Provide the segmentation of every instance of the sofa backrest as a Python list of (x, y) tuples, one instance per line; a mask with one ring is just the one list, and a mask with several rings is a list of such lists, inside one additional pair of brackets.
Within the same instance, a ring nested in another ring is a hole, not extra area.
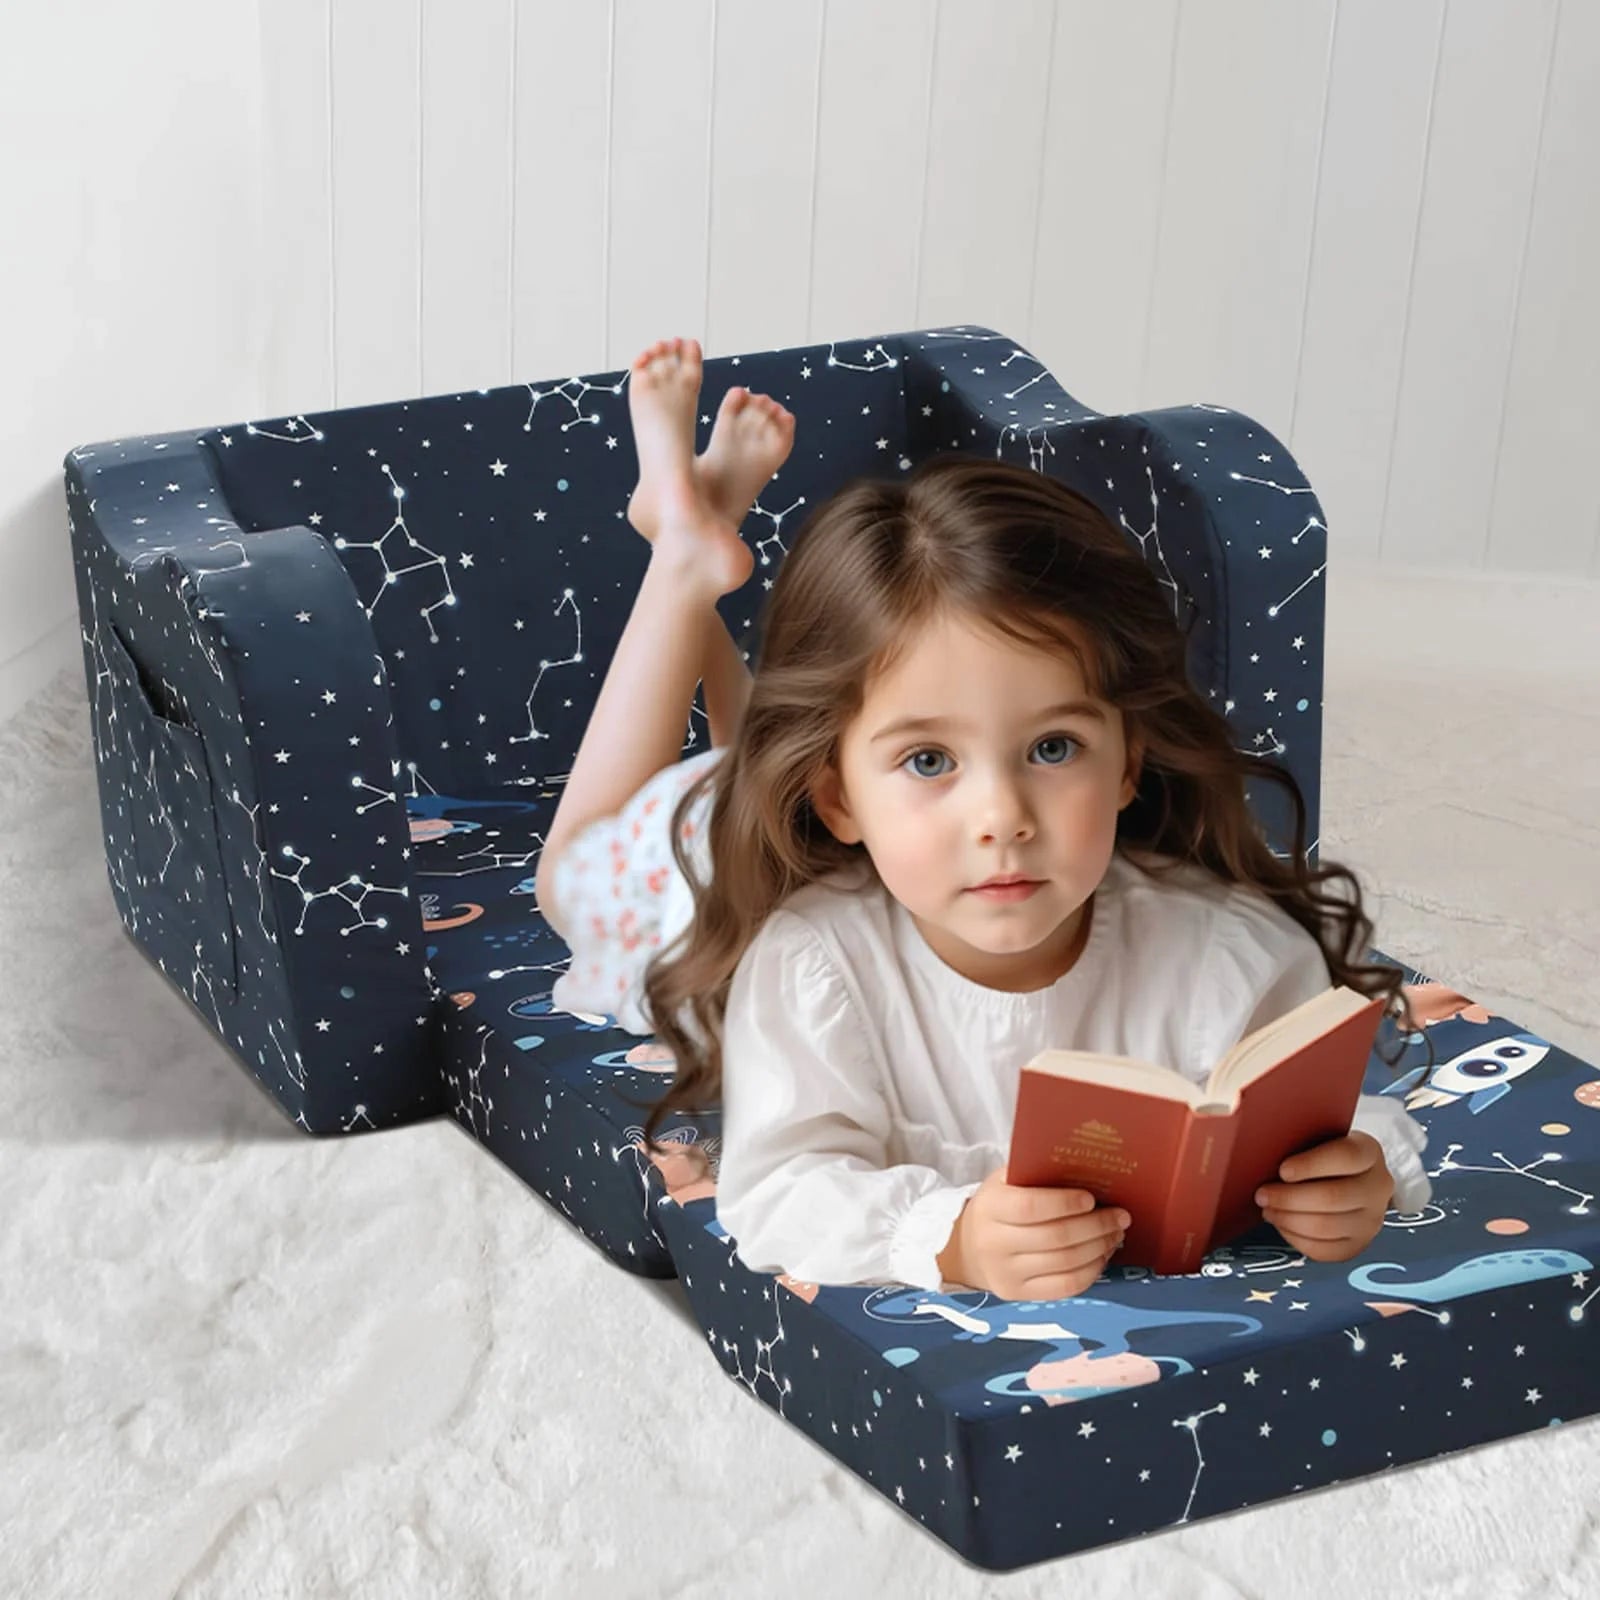
[[(624, 371), (538, 384), (522, 384), (208, 429), (202, 434), (235, 518), (249, 530), (304, 524), (336, 549), (370, 618), (387, 669), (401, 754), (416, 769), (407, 792), (457, 794), (541, 783), (567, 774), (648, 558), (648, 545), (625, 519), (638, 468)], [(906, 457), (903, 363), (879, 342), (871, 355), (851, 347), (847, 365), (829, 344), (706, 360), (696, 446), (703, 450), (722, 395), (734, 384), (773, 394), (797, 416), (797, 447), (743, 526), (758, 558), (755, 579), (722, 607), (736, 634), (752, 626), (764, 585), (807, 512), (850, 478)]]
[[(505, 799), (567, 773), (649, 554), (624, 517), (636, 470), (623, 372), (76, 446), (63, 463), (110, 882), (123, 922), (298, 1124), (320, 1133), (407, 1121), (436, 1109), (442, 1092), (432, 1026), (442, 994), (427, 969), (412, 850), (394, 812), (429, 796)], [(1026, 464), (1092, 499), (1149, 562), (1188, 637), (1189, 674), (1249, 755), (1283, 763), (1305, 796), (1310, 859), (1317, 853), (1327, 532), (1316, 497), (1288, 450), (1253, 418), (1211, 402), (1103, 416), (1071, 397), (1037, 358), (996, 330), (965, 325), (713, 359), (708, 364), (696, 446), (704, 447), (720, 397), (733, 382), (774, 394), (798, 414), (797, 449), (744, 525), (762, 565), (721, 610), (754, 655), (767, 583), (811, 509), (852, 478), (903, 473), (934, 451), (960, 450)], [(1280, 789), (1246, 786), (1271, 845), (1286, 854), (1294, 838)], [(342, 1007), (356, 1029), (322, 1031)]]
[[(624, 370), (208, 429), (200, 437), (238, 523), (248, 529), (307, 525), (338, 551), (385, 659), (407, 793), (474, 794), (565, 778), (647, 561), (648, 547), (625, 520), (637, 470)], [(1239, 749), (1288, 767), (1304, 794), (1310, 859), (1319, 834), (1323, 611), (1327, 537), (1317, 500), (1287, 449), (1264, 426), (1225, 406), (1207, 403), (1104, 416), (1071, 397), (1037, 358), (994, 329), (964, 325), (713, 358), (706, 362), (695, 448), (704, 449), (721, 396), (734, 384), (773, 394), (797, 415), (797, 447), (743, 524), (759, 560), (753, 580), (719, 607), (753, 659), (760, 642), (760, 606), (775, 568), (810, 510), (853, 477), (905, 472), (931, 452), (956, 449), (1004, 457), (1060, 478), (1095, 502), (1152, 565), (1188, 638), (1190, 678), (1234, 728)], [(1292, 844), (1292, 807), (1276, 786), (1251, 784), (1250, 800), (1277, 850)]]

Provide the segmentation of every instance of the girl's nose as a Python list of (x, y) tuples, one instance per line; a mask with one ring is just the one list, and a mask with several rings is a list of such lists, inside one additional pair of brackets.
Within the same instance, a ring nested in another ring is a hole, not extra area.
[(1016, 795), (999, 788), (989, 796), (980, 813), (980, 834), (985, 840), (1004, 841), (1028, 837), (1032, 831), (1032, 823), (1026, 807)]

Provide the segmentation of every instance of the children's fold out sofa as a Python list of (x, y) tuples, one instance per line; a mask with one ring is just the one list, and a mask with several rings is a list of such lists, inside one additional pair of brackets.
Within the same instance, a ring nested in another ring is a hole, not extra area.
[[(1420, 1033), (1383, 1021), (1365, 1087), (1401, 1097), (1427, 1127), (1434, 1202), (1420, 1215), (1392, 1214), (1355, 1262), (1309, 1263), (1264, 1223), (1183, 1278), (1115, 1268), (1080, 1298), (1036, 1304), (897, 1286), (824, 1287), (745, 1270), (716, 1215), (717, 1113), (668, 1120), (669, 1156), (642, 1155), (643, 1112), (671, 1078), (663, 1048), (550, 1002), (570, 952), (542, 921), (532, 891), (542, 841), (649, 553), (624, 514), (636, 473), (624, 370), (84, 445), (63, 462), (109, 884), (125, 928), (297, 1127), (345, 1135), (448, 1114), (625, 1270), (678, 1278), (723, 1370), (971, 1563), (1003, 1571), (1600, 1411), (1600, 1070), (1450, 987), (1403, 966)], [(1093, 500), (1151, 565), (1188, 636), (1191, 677), (1231, 723), (1239, 747), (1295, 773), (1317, 838), (1326, 532), (1316, 497), (1287, 449), (1257, 422), (1220, 404), (1101, 416), (1068, 395), (1036, 358), (996, 330), (966, 325), (707, 359), (697, 449), (731, 384), (771, 393), (798, 417), (797, 448), (744, 523), (756, 579), (719, 606), (755, 659), (762, 595), (809, 510), (852, 477), (902, 475), (933, 451), (976, 451), (1053, 475)], [(1290, 849), (1293, 819), (1275, 787), (1250, 796), (1273, 848)], [(689, 718), (684, 757), (706, 748), (703, 701)]]

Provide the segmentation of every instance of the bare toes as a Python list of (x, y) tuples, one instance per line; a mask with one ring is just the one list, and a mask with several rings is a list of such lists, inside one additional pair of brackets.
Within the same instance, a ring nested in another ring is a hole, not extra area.
[(677, 338), (659, 340), (640, 353), (633, 362), (632, 369), (635, 375), (654, 381), (665, 381), (680, 377), (689, 372), (698, 370), (702, 359), (700, 348), (696, 341)]

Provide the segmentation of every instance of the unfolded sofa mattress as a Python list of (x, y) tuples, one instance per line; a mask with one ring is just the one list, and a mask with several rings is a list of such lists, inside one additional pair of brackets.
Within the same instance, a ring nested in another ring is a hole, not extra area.
[[(1403, 1042), (1383, 1022), (1366, 1089), (1403, 1097), (1427, 1129), (1434, 1202), (1419, 1216), (1394, 1215), (1356, 1262), (1306, 1263), (1265, 1226), (1181, 1278), (1114, 1269), (1082, 1297), (1040, 1305), (898, 1287), (821, 1287), (744, 1269), (716, 1219), (717, 1113), (667, 1120), (667, 1152), (645, 1157), (641, 1126), (673, 1067), (660, 1045), (551, 1003), (569, 952), (539, 916), (532, 885), (544, 836), (647, 557), (623, 516), (637, 467), (621, 371), (85, 444), (65, 457), (66, 494), (108, 879), (125, 930), (296, 1128), (329, 1138), (449, 1115), (626, 1271), (681, 1280), (708, 1349), (730, 1377), (973, 1564), (1005, 1570), (1599, 1412), (1600, 1070), (1448, 987), (1407, 970), (1424, 1033)], [(718, 396), (733, 383), (770, 393), (795, 412), (802, 445), (783, 470), (784, 492), (745, 522), (764, 573), (783, 558), (800, 513), (858, 475), (903, 472), (935, 451), (979, 450), (1060, 478), (1094, 500), (1153, 567), (1187, 636), (1189, 672), (1246, 749), (1289, 770), (1307, 801), (1307, 839), (1320, 837), (1321, 661), (1329, 535), (1314, 493), (1283, 444), (1251, 417), (1210, 402), (1105, 416), (1070, 396), (1037, 358), (995, 329), (961, 325), (707, 359), (700, 449)], [(1274, 788), (1249, 793), (1267, 841), (1290, 849), (1292, 821)], [(760, 639), (759, 602), (734, 594), (718, 609), (752, 649)]]
[[(450, 1029), (457, 1118), (599, 1246), (633, 1271), (678, 1275), (712, 1352), (732, 1380), (797, 1427), (975, 1565), (1001, 1571), (1600, 1412), (1600, 1272), (1600, 1070), (1408, 966), (1404, 975), (1434, 1048), (1382, 1021), (1364, 1089), (1403, 1097), (1426, 1128), (1433, 1201), (1418, 1215), (1391, 1214), (1375, 1242), (1351, 1263), (1308, 1262), (1266, 1225), (1208, 1256), (1201, 1272), (1176, 1278), (1116, 1267), (1077, 1299), (1029, 1303), (907, 1287), (823, 1287), (745, 1268), (716, 1216), (717, 1114), (668, 1121), (680, 1154), (649, 1162), (642, 1153), (642, 1113), (671, 1075), (662, 1048), (595, 1019), (550, 1012), (540, 982), (523, 993), (483, 980), (481, 949), (520, 942), (533, 972), (563, 948), (479, 880), (482, 919), (435, 929), (434, 969), (449, 978), (459, 1005)], [(1376, 948), (1367, 959), (1404, 966)]]

